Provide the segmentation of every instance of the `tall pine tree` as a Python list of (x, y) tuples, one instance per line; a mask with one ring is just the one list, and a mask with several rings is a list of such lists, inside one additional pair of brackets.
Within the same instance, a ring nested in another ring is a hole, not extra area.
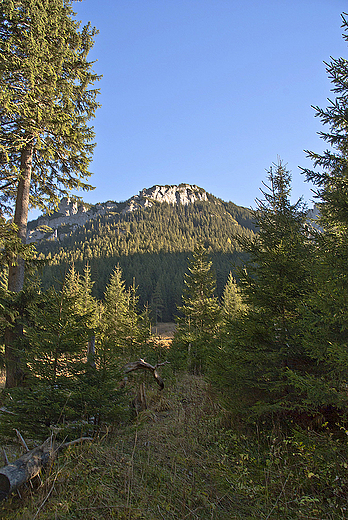
[(289, 383), (287, 375), (288, 370), (298, 370), (304, 362), (299, 323), (301, 302), (306, 298), (310, 287), (308, 262), (310, 247), (306, 222), (306, 211), (301, 199), (294, 204), (290, 202), (291, 185), (291, 175), (280, 161), (268, 170), (268, 182), (262, 190), (263, 200), (257, 200), (257, 209), (254, 213), (258, 234), (252, 239), (239, 237), (240, 246), (249, 254), (249, 261), (244, 269), (240, 270), (240, 282), (243, 300), (247, 306), (244, 313), (232, 320), (231, 339), (222, 346), (227, 362), (225, 369), (225, 382), (235, 403), (243, 403), (248, 413), (252, 410), (257, 414), (277, 412), (296, 408), (298, 403), (296, 393)]
[(207, 251), (202, 243), (196, 246), (188, 265), (188, 271), (185, 275), (184, 284), (183, 305), (178, 308), (181, 316), (177, 318), (177, 329), (173, 343), (173, 359), (177, 358), (178, 363), (197, 373), (206, 371), (217, 344), (219, 327), (221, 322), (221, 313), (218, 301), (215, 295), (216, 285), (215, 277), (212, 268), (212, 262), (208, 257)]
[[(87, 61), (87, 55), (93, 44), (94, 30), (88, 24), (80, 32), (79, 23), (74, 20), (70, 0), (2, 0), (0, 18), (0, 178), (1, 195), (0, 202), (1, 215), (5, 212), (12, 212), (14, 205), (14, 219), (20, 240), (25, 244), (26, 240), (28, 212), (30, 207), (46, 208), (54, 206), (61, 195), (67, 195), (70, 189), (91, 189), (85, 180), (90, 174), (88, 169), (92, 157), (94, 133), (87, 123), (93, 116), (98, 105), (96, 101), (97, 90), (90, 86), (99, 78), (92, 70), (92, 63)], [(13, 353), (14, 329), (9, 327), (6, 335), (7, 379), (6, 383), (10, 388), (18, 383), (16, 374), (18, 361)], [(10, 265), (8, 287), (10, 291), (19, 292), (24, 286), (24, 258), (20, 257)]]
[[(311, 374), (301, 382), (302, 388), (311, 388), (311, 395), (321, 409), (334, 406), (342, 411), (347, 407), (348, 401), (346, 391), (348, 380), (348, 225), (348, 62), (345, 58), (332, 59), (326, 65), (328, 76), (333, 85), (332, 90), (336, 96), (334, 100), (330, 100), (326, 110), (315, 106), (316, 115), (328, 129), (319, 134), (330, 147), (322, 153), (308, 152), (308, 156), (313, 160), (314, 170), (304, 169), (307, 179), (313, 182), (317, 189), (317, 204), (320, 212), (319, 221), (321, 228), (316, 234), (317, 245), (313, 294), (304, 311), (304, 320), (307, 331), (305, 338), (305, 345), (308, 353), (316, 363), (315, 377)], [(347, 14), (342, 14), (343, 39), (348, 42), (348, 23)]]

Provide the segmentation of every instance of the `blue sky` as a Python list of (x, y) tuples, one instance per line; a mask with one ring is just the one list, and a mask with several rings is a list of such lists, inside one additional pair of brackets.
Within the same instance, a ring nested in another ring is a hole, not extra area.
[(99, 31), (89, 58), (97, 61), (93, 69), (102, 76), (99, 100), (102, 105), (94, 121), (97, 145), (91, 169), (94, 173), (90, 180), (97, 189), (80, 195), (87, 201), (93, 203), (109, 200), (121, 201), (155, 184), (195, 183), (218, 197), (248, 207), (253, 206), (269, 166), (280, 157), (292, 172), (293, 184), (293, 199), (303, 196), (311, 205), (312, 194), (297, 166), (310, 166), (303, 149), (322, 151), (326, 144), (315, 134), (323, 128), (310, 105), (326, 106), (331, 87), (323, 62), (333, 57), (348, 56), (347, 46), (342, 37), (340, 14), (348, 8), (344, 0), (84, 0), (73, 4), (78, 18), (84, 24), (90, 21)]

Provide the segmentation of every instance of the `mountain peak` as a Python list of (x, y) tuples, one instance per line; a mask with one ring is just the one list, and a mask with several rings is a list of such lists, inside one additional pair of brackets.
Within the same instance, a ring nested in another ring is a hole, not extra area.
[(156, 185), (148, 189), (143, 189), (139, 194), (141, 197), (155, 200), (161, 202), (167, 202), (171, 204), (179, 203), (185, 205), (196, 202), (196, 201), (207, 200), (207, 193), (201, 188), (195, 185), (185, 184), (181, 184), (179, 185), (164, 185), (166, 186)]
[(133, 196), (124, 203), (119, 203), (112, 201), (108, 201), (104, 203), (99, 203), (91, 206), (65, 198), (60, 201), (57, 211), (50, 215), (42, 215), (35, 221), (29, 222), (28, 229), (27, 242), (39, 241), (43, 238), (48, 238), (54, 240), (61, 240), (77, 228), (84, 225), (89, 220), (96, 219), (99, 215), (104, 215), (110, 212), (119, 212), (124, 213), (135, 211), (143, 208), (150, 207), (155, 203), (168, 203), (173, 205), (178, 204), (186, 205), (200, 201), (208, 201), (207, 194), (205, 190), (195, 185), (185, 184), (177, 185), (156, 185), (150, 188), (145, 188), (140, 191), (138, 195)]
[(127, 205), (123, 211), (124, 212), (133, 211), (145, 207), (150, 207), (155, 202), (166, 203), (174, 205), (177, 204), (187, 205), (199, 201), (207, 201), (208, 199), (207, 194), (205, 190), (195, 185), (185, 184), (178, 185), (155, 185), (150, 188), (145, 188), (139, 192), (140, 193), (127, 201)]

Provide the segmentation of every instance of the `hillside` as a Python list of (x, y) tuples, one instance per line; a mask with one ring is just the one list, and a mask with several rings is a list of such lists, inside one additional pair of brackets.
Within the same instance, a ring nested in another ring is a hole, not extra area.
[(152, 206), (154, 202), (186, 205), (203, 200), (208, 200), (208, 195), (203, 189), (194, 185), (180, 184), (181, 185), (163, 186), (156, 185), (151, 188), (141, 190), (138, 195), (135, 195), (125, 202), (108, 201), (104, 203), (98, 203), (94, 205), (84, 203), (80, 201), (63, 198), (58, 205), (57, 210), (50, 214), (42, 215), (35, 220), (28, 222), (27, 243), (30, 243), (43, 240), (62, 241), (74, 231), (89, 221), (94, 220), (101, 216), (115, 214), (119, 213), (123, 214)]
[(330, 433), (320, 432), (298, 431), (287, 437), (281, 431), (266, 425), (256, 430), (241, 431), (219, 404), (217, 398), (202, 378), (184, 374), (175, 379), (167, 369), (166, 374), (166, 386), (162, 394), (148, 384), (148, 409), (142, 412), (131, 422), (103, 432), (91, 443), (72, 448), (62, 454), (50, 470), (44, 473), (42, 486), (39, 479), (33, 482), (33, 486), (21, 487), (21, 498), (14, 493), (7, 502), (0, 502), (0, 517), (10, 520), (109, 520), (114, 519), (137, 520), (245, 520), (249, 519), (278, 520), (302, 519), (331, 520), (346, 518), (346, 441), (340, 443)]
[(155, 186), (122, 203), (108, 202), (87, 209), (65, 200), (61, 203), (60, 211), (48, 217), (41, 217), (30, 225), (31, 236), (46, 231), (37, 245), (39, 257), (50, 259), (51, 265), (42, 272), (43, 287), (61, 281), (68, 264), (73, 263), (81, 270), (86, 262), (90, 262), (94, 286), (94, 295), (101, 299), (110, 275), (115, 265), (120, 264), (127, 285), (131, 285), (134, 279), (137, 286), (141, 305), (148, 303), (159, 320), (171, 321), (181, 298), (184, 274), (188, 255), (199, 241), (205, 242), (212, 256), (217, 277), (217, 292), (221, 295), (229, 272), (235, 264), (244, 260), (233, 238), (237, 234), (253, 235), (254, 229), (250, 210), (219, 199), (195, 186), (182, 185), (178, 186)]

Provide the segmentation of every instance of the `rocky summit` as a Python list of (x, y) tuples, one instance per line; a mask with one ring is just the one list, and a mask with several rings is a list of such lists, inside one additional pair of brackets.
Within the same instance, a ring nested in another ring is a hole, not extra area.
[(208, 197), (205, 190), (195, 185), (185, 184), (178, 185), (156, 185), (150, 188), (140, 190), (139, 194), (132, 197), (125, 202), (119, 202), (109, 201), (92, 205), (88, 205), (82, 202), (74, 201), (68, 198), (63, 198), (59, 204), (57, 210), (51, 214), (42, 215), (39, 218), (28, 223), (27, 243), (30, 243), (44, 239), (62, 240), (77, 228), (84, 225), (88, 221), (110, 213), (125, 213), (135, 211), (143, 208), (150, 207), (155, 203), (181, 204), (186, 205), (200, 201), (207, 201)]

